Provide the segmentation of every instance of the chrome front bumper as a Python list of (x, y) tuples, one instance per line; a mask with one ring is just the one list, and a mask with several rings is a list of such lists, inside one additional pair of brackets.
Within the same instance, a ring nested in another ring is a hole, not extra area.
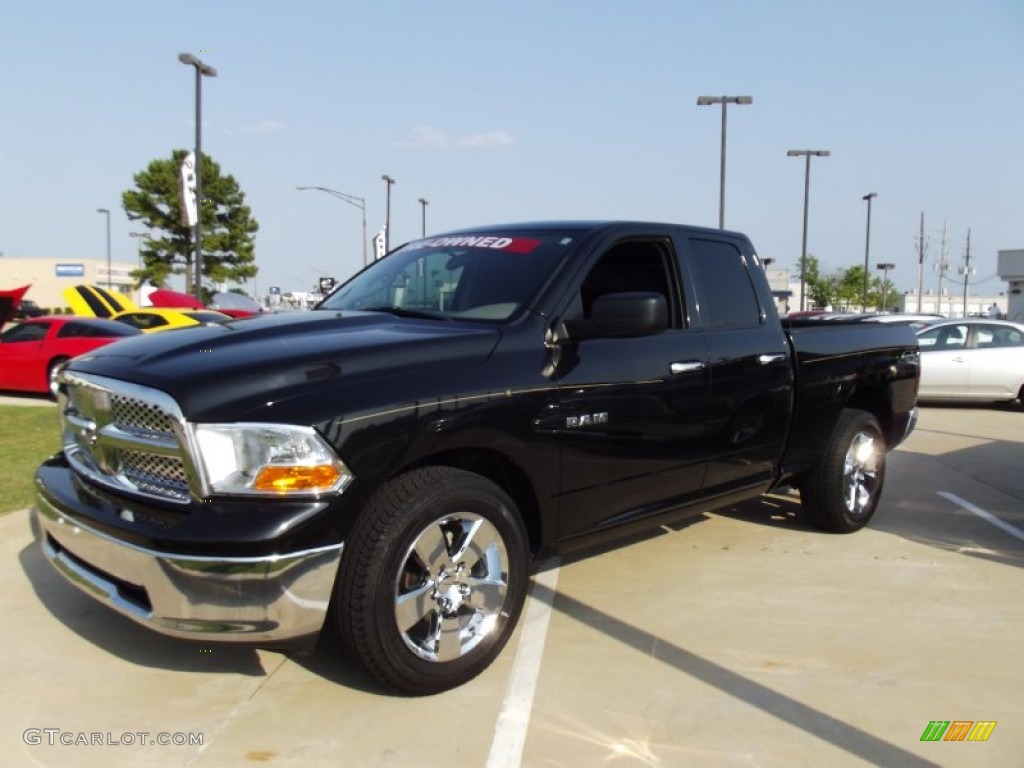
[(267, 557), (231, 558), (185, 556), (149, 550), (119, 540), (70, 519), (37, 493), (35, 508), (30, 511), (32, 529), (47, 559), (75, 586), (127, 617), (164, 634), (182, 638), (270, 645), (317, 635), (323, 626), (342, 553), (341, 544), (300, 552)]

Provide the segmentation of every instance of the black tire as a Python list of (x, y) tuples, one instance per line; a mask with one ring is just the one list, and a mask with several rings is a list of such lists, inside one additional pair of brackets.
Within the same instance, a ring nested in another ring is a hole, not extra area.
[(59, 368), (65, 364), (70, 358), (62, 356), (52, 359), (47, 367), (47, 380), (49, 392), (52, 397), (56, 398), (57, 394), (57, 388), (55, 380), (55, 376), (59, 372)]
[(884, 485), (886, 458), (886, 446), (879, 423), (871, 414), (860, 410), (846, 408), (841, 413), (833, 433), (819, 464), (801, 484), (801, 499), (803, 508), (815, 525), (826, 531), (842, 533), (854, 532), (864, 527), (874, 514)]
[(371, 674), (391, 689), (411, 695), (433, 694), (463, 684), (483, 671), (499, 654), (514, 629), (524, 603), (528, 583), (526, 534), (515, 504), (497, 485), (482, 476), (446, 466), (413, 470), (390, 481), (375, 493), (357, 520), (345, 544), (330, 618), (347, 652), (362, 663)]

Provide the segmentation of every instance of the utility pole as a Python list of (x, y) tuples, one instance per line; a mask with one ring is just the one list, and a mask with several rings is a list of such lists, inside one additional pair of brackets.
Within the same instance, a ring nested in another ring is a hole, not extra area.
[(963, 269), (964, 280), (963, 299), (963, 317), (967, 317), (968, 290), (969, 278), (971, 273), (970, 260), (971, 255), (970, 246), (970, 229), (968, 227), (965, 256), (965, 263)]
[(924, 213), (922, 212), (920, 218), (920, 226), (919, 235), (917, 239), (918, 265), (917, 312), (919, 315), (922, 311), (923, 277), (926, 243), (924, 233)]
[[(950, 267), (947, 255), (946, 220), (944, 219), (939, 257), (935, 267), (938, 274), (938, 291), (937, 296), (938, 310), (938, 314), (942, 315), (942, 285), (944, 276)], [(952, 314), (950, 301), (950, 315)]]

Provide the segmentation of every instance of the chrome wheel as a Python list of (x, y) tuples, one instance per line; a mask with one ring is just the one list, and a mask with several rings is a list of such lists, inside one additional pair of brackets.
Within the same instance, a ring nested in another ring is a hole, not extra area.
[(431, 662), (448, 662), (464, 657), (493, 631), (506, 607), (509, 573), (509, 559), (504, 540), (494, 525), (482, 516), (468, 512), (444, 516), (423, 528), (403, 557), (395, 583), (394, 618), (405, 645), (418, 656)]
[(871, 503), (879, 485), (879, 462), (880, 448), (874, 435), (865, 431), (859, 431), (850, 443), (845, 457), (843, 471), (843, 496), (847, 512), (855, 517), (863, 515)]

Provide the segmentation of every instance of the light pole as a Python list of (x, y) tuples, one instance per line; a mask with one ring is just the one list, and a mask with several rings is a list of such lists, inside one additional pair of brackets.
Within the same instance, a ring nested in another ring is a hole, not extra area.
[(318, 186), (299, 186), (295, 188), (300, 191), (309, 190), (318, 190), (329, 194), (351, 205), (360, 209), (362, 213), (362, 252), (363, 266), (367, 266), (367, 240), (366, 209), (365, 198), (359, 197), (324, 187)]
[(875, 267), (883, 272), (881, 307), (881, 312), (885, 312), (886, 307), (887, 287), (887, 272), (895, 268), (895, 263), (878, 263)]
[(869, 253), (871, 222), (871, 215), (872, 199), (877, 197), (877, 193), (871, 192), (861, 198), (867, 202), (867, 215), (866, 234), (864, 264), (864, 272), (862, 302), (862, 311), (867, 312), (867, 303), (869, 276)]
[(111, 245), (110, 222), (110, 213), (109, 209), (103, 208), (98, 208), (96, 212), (106, 214), (106, 250), (107, 272), (107, 285), (108, 289), (112, 289), (111, 258)]
[(380, 177), (386, 184), (386, 216), (384, 236), (384, 249), (385, 253), (390, 252), (390, 210), (391, 186), (396, 183), (395, 179), (386, 174)]
[(195, 248), (195, 273), (194, 290), (196, 299), (201, 301), (202, 245), (202, 179), (201, 174), (202, 156), (201, 133), (201, 84), (203, 76), (216, 77), (217, 71), (190, 53), (180, 53), (178, 59), (183, 63), (195, 68), (195, 173), (196, 185), (195, 189), (196, 203)]
[(429, 203), (428, 199), (422, 198), (417, 199), (421, 206), (421, 237), (425, 237), (426, 227), (426, 207)]
[(141, 232), (129, 232), (129, 236), (133, 238), (141, 238), (137, 244), (138, 266), (141, 271), (142, 265), (141, 249), (142, 247), (142, 239), (151, 239), (151, 235), (149, 233)]
[(730, 103), (741, 105), (748, 105), (752, 103), (752, 96), (699, 96), (696, 104), (702, 106), (720, 104), (722, 108), (720, 166), (719, 228), (724, 230), (724, 216), (726, 169), (726, 140), (727, 106)]
[(827, 157), (831, 155), (829, 150), (788, 150), (787, 157), (804, 156), (806, 160), (805, 169), (805, 187), (803, 215), (802, 253), (800, 266), (801, 280), (800, 310), (804, 312), (806, 300), (805, 294), (806, 272), (807, 244), (809, 187), (810, 160), (812, 156)]

